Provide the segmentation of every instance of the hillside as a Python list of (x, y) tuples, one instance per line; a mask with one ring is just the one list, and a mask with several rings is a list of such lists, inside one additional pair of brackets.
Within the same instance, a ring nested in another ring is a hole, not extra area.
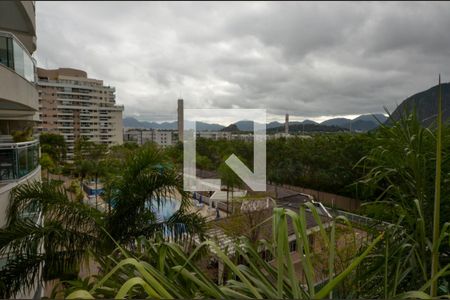
[[(427, 90), (409, 97), (402, 102), (391, 115), (394, 120), (398, 120), (402, 114), (409, 113), (415, 110), (419, 119), (423, 125), (428, 126), (432, 125), (435, 121), (437, 116), (437, 107), (438, 87), (437, 85)], [(442, 86), (442, 97), (443, 119), (444, 121), (448, 121), (450, 117), (450, 83), (443, 83)]]
[(226, 132), (230, 132), (234, 133), (237, 132), (241, 132), (241, 131), (236, 124), (232, 124), (226, 127), (221, 129), (220, 131)]
[(329, 119), (320, 123), (321, 125), (332, 126), (336, 126), (345, 128), (349, 128), (349, 126), (352, 120), (351, 119), (343, 118), (332, 118), (334, 119)]
[(357, 131), (369, 131), (378, 127), (380, 122), (383, 123), (387, 120), (386, 116), (382, 114), (369, 114), (367, 115), (361, 115), (354, 119), (340, 118), (335, 118), (327, 120), (321, 123), (321, 125), (333, 126), (337, 126), (348, 130)]

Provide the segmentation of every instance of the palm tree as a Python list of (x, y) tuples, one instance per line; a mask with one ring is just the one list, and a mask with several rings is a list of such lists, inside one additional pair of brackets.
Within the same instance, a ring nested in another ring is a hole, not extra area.
[(79, 179), (80, 183), (80, 188), (83, 189), (83, 185), (84, 181), (93, 171), (92, 171), (94, 166), (92, 161), (88, 160), (83, 160), (79, 161), (76, 161), (75, 164), (75, 171), (76, 175)]
[(227, 190), (227, 214), (229, 214), (229, 194), (231, 188), (231, 190), (232, 196), (231, 194), (232, 202), (232, 211), (234, 211), (233, 199), (234, 197), (234, 188), (236, 187), (240, 187), (244, 186), (242, 181), (238, 176), (229, 166), (224, 163), (222, 163), (219, 167), (219, 172), (221, 180), (226, 186)]
[[(7, 264), (0, 269), (0, 298), (12, 298), (19, 290), (54, 279), (76, 277), (81, 262), (89, 258), (89, 252), (99, 256), (110, 252), (114, 246), (113, 240), (120, 242), (126, 247), (134, 247), (133, 240), (141, 235), (147, 237), (165, 237), (162, 231), (170, 231), (170, 238), (174, 241), (184, 241), (191, 240), (194, 234), (199, 233), (201, 239), (205, 228), (203, 218), (187, 212), (189, 202), (186, 193), (182, 191), (182, 179), (175, 170), (165, 163), (165, 156), (154, 147), (143, 147), (128, 157), (123, 165), (122, 171), (113, 181), (111, 189), (116, 206), (109, 216), (83, 203), (70, 200), (63, 187), (53, 182), (37, 182), (20, 185), (13, 190), (10, 203), (7, 226), (0, 230), (0, 257), (7, 256)], [(150, 207), (162, 204), (169, 195), (176, 191), (182, 196), (180, 209), (166, 222), (158, 222)], [(22, 216), (26, 210), (35, 212), (32, 218)]]
[(66, 149), (67, 149), (65, 140), (63, 135), (58, 134), (42, 132), (39, 136), (39, 141), (41, 149), (42, 154), (48, 154), (56, 164), (63, 164), (66, 157)]
[[(123, 162), (121, 175), (111, 182), (107, 188), (111, 193), (115, 208), (108, 217), (108, 230), (115, 239), (121, 243), (133, 242), (139, 236), (153, 237), (161, 234), (162, 228), (178, 238), (183, 238), (184, 234), (202, 233), (205, 229), (204, 220), (195, 213), (189, 213), (188, 210), (191, 204), (188, 193), (184, 191), (182, 177), (170, 163), (163, 151), (152, 145), (146, 145), (136, 151)], [(153, 212), (155, 208), (162, 206), (174, 196), (179, 195), (181, 199), (180, 209), (164, 222), (157, 222)]]
[(101, 251), (99, 238), (103, 235), (101, 229), (104, 225), (100, 212), (81, 203), (70, 201), (63, 187), (54, 182), (35, 182), (18, 186), (12, 192), (8, 215), (7, 226), (0, 230), (0, 256), (7, 258), (7, 264), (0, 269), (0, 282), (4, 283), (0, 288), (0, 297), (9, 298), (22, 289), (32, 287), (43, 282), (66, 276), (76, 276), (80, 263), (86, 256), (88, 248), (94, 252)]
[(42, 169), (46, 170), (46, 177), (47, 181), (49, 181), (50, 173), (50, 171), (55, 169), (55, 164), (51, 156), (46, 153), (43, 153), (40, 159), (40, 164), (42, 168)]

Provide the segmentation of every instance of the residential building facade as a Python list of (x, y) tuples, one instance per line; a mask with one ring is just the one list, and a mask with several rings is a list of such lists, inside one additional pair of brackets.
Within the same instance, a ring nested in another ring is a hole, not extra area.
[[(26, 182), (38, 181), (42, 178), (39, 163), (39, 146), (38, 139), (33, 136), (33, 128), (38, 118), (38, 94), (35, 84), (35, 62), (31, 55), (36, 49), (35, 10), (34, 1), (0, 1), (0, 8), (0, 228), (7, 225), (7, 211), (9, 206), (11, 190), (15, 187)], [(29, 298), (42, 296), (42, 291), (38, 286), (36, 289), (24, 291), (16, 296), (16, 298)], [(41, 219), (38, 210), (27, 210), (22, 213), (38, 223)], [(7, 257), (0, 257), (0, 266), (5, 265)]]
[[(179, 140), (179, 136), (178, 131), (174, 130), (148, 129), (141, 129), (127, 129), (124, 133), (124, 141), (133, 142), (137, 143), (138, 145), (142, 145), (148, 142), (153, 142), (164, 148), (176, 144)], [(237, 134), (229, 132), (221, 131), (198, 131), (196, 134), (196, 138), (202, 138), (214, 140), (230, 140), (253, 141), (253, 134)]]
[(67, 146), (67, 160), (73, 160), (75, 141), (80, 138), (86, 138), (91, 141), (109, 145), (118, 145), (123, 143), (123, 129), (122, 114), (124, 107), (116, 104), (115, 93), (115, 87), (105, 86), (102, 80), (88, 78), (87, 73), (81, 70), (65, 68), (50, 70), (37, 68), (39, 97), (39, 119), (38, 132), (58, 133), (64, 136)]
[[(11, 189), (21, 183), (34, 180), (40, 180), (39, 151), (38, 139), (32, 136), (32, 129), (38, 119), (38, 94), (35, 84), (35, 63), (31, 55), (36, 49), (35, 16), (34, 2), (6, 1), (0, 3), (0, 227), (6, 226), (6, 212), (9, 202), (9, 198)], [(21, 132), (22, 137), (12, 137)]]
[(223, 131), (197, 131), (196, 134), (197, 138), (202, 138), (216, 140), (231, 140), (232, 138), (232, 134), (231, 132)]
[(142, 145), (148, 142), (153, 142), (155, 143), (163, 148), (176, 144), (178, 139), (178, 132), (173, 130), (168, 130), (146, 129), (128, 129), (124, 134), (124, 141), (135, 142), (139, 145)]

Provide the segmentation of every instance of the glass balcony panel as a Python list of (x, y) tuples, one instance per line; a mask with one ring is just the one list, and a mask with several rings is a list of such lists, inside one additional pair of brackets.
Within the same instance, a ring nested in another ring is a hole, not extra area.
[(13, 53), (12, 55), (13, 50), (12, 43), (12, 39), (2, 36), (0, 36), (0, 64), (2, 64), (10, 68), (14, 68), (13, 59)]
[(20, 177), (22, 177), (28, 174), (28, 164), (27, 149), (25, 148), (21, 148), (23, 149), (18, 149), (18, 172)]
[(19, 179), (27, 175), (37, 168), (39, 164), (39, 145), (38, 141), (31, 141), (33, 142), (15, 143), (0, 143), (0, 181), (10, 181)]
[(33, 82), (35, 81), (35, 77), (34, 64), (33, 60), (29, 56), (24, 53), (24, 76), (28, 81)]
[(25, 72), (24, 59), (24, 52), (23, 50), (18, 43), (14, 40), (13, 41), (13, 45), (14, 65), (14, 69), (19, 75), (23, 76)]
[(16, 155), (15, 151), (12, 149), (0, 149), (0, 179), (1, 181), (8, 180), (13, 180), (17, 178), (16, 165), (16, 159), (15, 155)]
[(35, 65), (34, 61), (28, 52), (14, 36), (8, 33), (0, 32), (0, 64), (12, 69), (18, 74), (23, 77), (30, 82), (35, 82)]

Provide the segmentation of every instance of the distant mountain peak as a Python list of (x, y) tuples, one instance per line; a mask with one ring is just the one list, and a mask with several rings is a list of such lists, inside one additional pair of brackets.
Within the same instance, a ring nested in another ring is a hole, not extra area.
[[(439, 85), (435, 85), (427, 90), (414, 94), (403, 101), (394, 111), (391, 116), (393, 120), (398, 120), (406, 113), (408, 114), (415, 110), (418, 118), (424, 126), (429, 126), (435, 123), (438, 112), (437, 100), (438, 100)], [(442, 106), (443, 120), (447, 122), (450, 118), (450, 83), (441, 83), (442, 93)]]
[(240, 132), (240, 131), (237, 125), (236, 124), (232, 124), (228, 126), (221, 129), (220, 131), (227, 132)]

